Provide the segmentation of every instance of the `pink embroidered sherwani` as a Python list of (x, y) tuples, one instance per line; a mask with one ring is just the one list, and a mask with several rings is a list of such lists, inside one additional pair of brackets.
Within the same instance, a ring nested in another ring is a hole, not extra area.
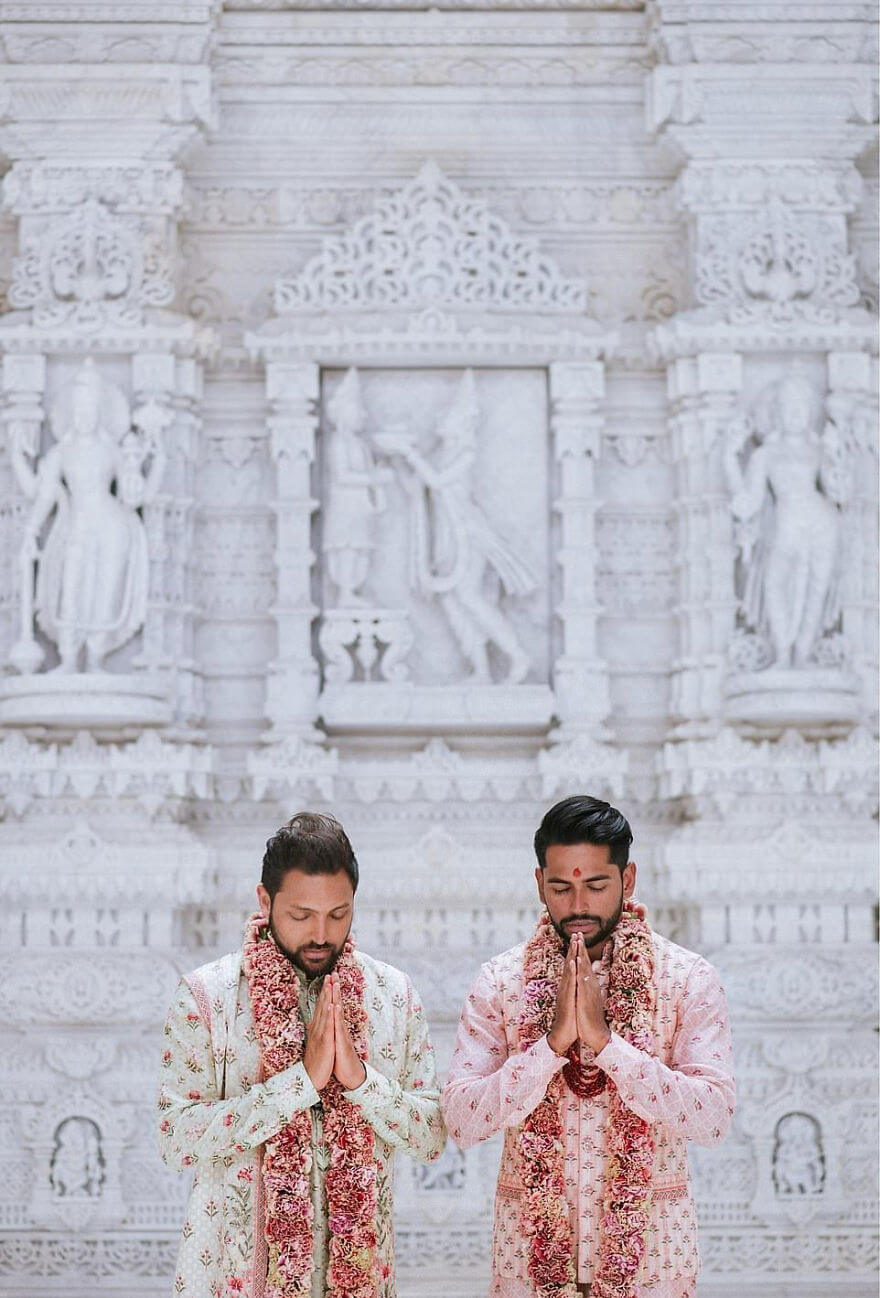
[[(656, 1059), (615, 1035), (594, 1060), (613, 1080), (624, 1102), (642, 1118), (655, 1124), (656, 1146), (647, 1250), (638, 1278), (639, 1298), (692, 1298), (699, 1269), (696, 1222), (686, 1154), (688, 1140), (707, 1146), (720, 1142), (730, 1125), (735, 1101), (731, 1045), (725, 997), (716, 971), (706, 960), (653, 933), (657, 1003), (654, 1027)], [(504, 1140), (496, 1197), (490, 1298), (533, 1298), (534, 1288), (527, 1275), (527, 1245), (520, 1222), (523, 1190), (515, 1144), (516, 1127), (534, 1110), (565, 1060), (554, 1054), (545, 1037), (520, 1052), (518, 1032), (523, 986), (524, 943), (486, 963), (481, 969), (463, 1010), (449, 1074), (440, 1097), (449, 1133), (465, 1149), (503, 1130)], [(564, 1102), (566, 1192), (575, 1243), (578, 1283), (588, 1292), (597, 1258), (605, 1157), (604, 1148), (608, 1094), (581, 1101), (566, 1086)], [(612, 947), (607, 943), (601, 964), (594, 965), (605, 990)]]

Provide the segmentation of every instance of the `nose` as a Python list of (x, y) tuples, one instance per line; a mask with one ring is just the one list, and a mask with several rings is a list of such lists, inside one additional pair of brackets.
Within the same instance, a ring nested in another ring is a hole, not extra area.
[(313, 938), (315, 946), (325, 946), (327, 939), (327, 920), (323, 917), (318, 917), (315, 922), (313, 933)]

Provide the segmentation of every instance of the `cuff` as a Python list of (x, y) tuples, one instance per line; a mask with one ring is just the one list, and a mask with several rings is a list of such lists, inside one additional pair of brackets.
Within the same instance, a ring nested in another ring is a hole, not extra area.
[(350, 1102), (358, 1105), (366, 1111), (375, 1111), (392, 1101), (394, 1094), (394, 1084), (365, 1060), (366, 1079), (356, 1089), (343, 1091), (344, 1097)]
[(603, 1049), (595, 1056), (595, 1063), (605, 1072), (613, 1078), (618, 1076), (627, 1078), (640, 1068), (645, 1057), (642, 1051), (612, 1031), (610, 1039)]
[(557, 1055), (549, 1044), (548, 1038), (545, 1034), (537, 1040), (526, 1052), (547, 1071), (549, 1076), (553, 1075), (564, 1067), (567, 1062), (566, 1056)]
[(320, 1097), (309, 1076), (301, 1060), (286, 1069), (270, 1078), (263, 1084), (267, 1095), (271, 1098), (286, 1121), (290, 1120), (295, 1113), (320, 1102)]

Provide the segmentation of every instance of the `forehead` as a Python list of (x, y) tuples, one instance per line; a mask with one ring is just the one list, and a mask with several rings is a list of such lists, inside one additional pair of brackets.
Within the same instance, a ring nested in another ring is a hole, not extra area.
[(547, 847), (545, 855), (546, 864), (544, 876), (570, 880), (580, 877), (608, 876), (619, 873), (618, 867), (609, 860), (610, 850), (608, 844), (579, 843), (567, 845), (558, 844)]
[(352, 902), (354, 894), (350, 878), (343, 869), (331, 874), (309, 874), (299, 869), (292, 869), (286, 872), (276, 895), (276, 903), (320, 911), (331, 910)]

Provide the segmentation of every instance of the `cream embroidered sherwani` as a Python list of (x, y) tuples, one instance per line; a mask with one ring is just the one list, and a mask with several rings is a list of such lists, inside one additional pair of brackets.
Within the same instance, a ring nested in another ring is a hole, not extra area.
[[(329, 1154), (322, 1137), (320, 1099), (301, 1061), (264, 1082), (247, 983), (238, 951), (182, 978), (166, 1023), (159, 1105), (159, 1139), (164, 1162), (176, 1169), (196, 1169), (179, 1251), (175, 1293), (190, 1298), (260, 1298), (264, 1291), (267, 1261), (264, 1233), (264, 1199), (261, 1175), (262, 1148), (300, 1109), (309, 1108), (312, 1119), (312, 1197), (315, 1210), (313, 1298), (324, 1298), (327, 1255), (325, 1175)], [(362, 1086), (344, 1095), (360, 1107), (374, 1131), (379, 1172), (377, 1217), (379, 1280), (375, 1298), (395, 1298), (392, 1221), (393, 1154), (400, 1149), (425, 1162), (440, 1157), (446, 1138), (440, 1114), (433, 1055), (422, 1008), (405, 974), (356, 951), (364, 976), (364, 1001), (369, 1020), (367, 1076)], [(300, 1007), (305, 1021), (310, 1020), (321, 980), (308, 983), (300, 978)]]
[[(687, 1163), (687, 1141), (709, 1146), (721, 1140), (733, 1116), (735, 1091), (725, 997), (716, 970), (702, 958), (653, 933), (657, 1003), (654, 1025), (655, 1058), (615, 1035), (594, 1061), (612, 1078), (625, 1104), (655, 1127), (656, 1144), (649, 1234), (637, 1291), (646, 1298), (692, 1298), (699, 1266), (695, 1214)], [(484, 964), (463, 1009), (450, 1071), (440, 1097), (449, 1133), (466, 1148), (503, 1130), (504, 1142), (495, 1202), (491, 1298), (533, 1298), (534, 1289), (527, 1275), (527, 1245), (521, 1226), (523, 1188), (515, 1143), (517, 1126), (535, 1109), (565, 1060), (554, 1054), (545, 1037), (520, 1052), (518, 1031), (523, 989), (524, 943)], [(566, 1194), (575, 1244), (578, 1282), (587, 1291), (596, 1265), (604, 1174), (608, 1093), (583, 1101), (565, 1087), (563, 1105)], [(612, 948), (608, 943), (601, 964), (594, 965), (605, 991)]]

